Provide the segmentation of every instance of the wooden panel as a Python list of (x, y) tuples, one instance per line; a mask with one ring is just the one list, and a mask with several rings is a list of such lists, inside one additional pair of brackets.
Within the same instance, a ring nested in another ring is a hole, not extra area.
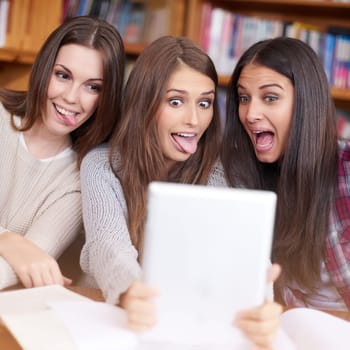
[(18, 50), (22, 47), (23, 41), (23, 35), (27, 16), (26, 5), (27, 0), (14, 0), (10, 2), (8, 20), (6, 37), (5, 42), (5, 49), (12, 49)]
[[(53, 1), (35, 0), (27, 0), (27, 12), (33, 15), (27, 17), (27, 21), (25, 25), (22, 50), (25, 63), (29, 61), (28, 56), (31, 62), (47, 37), (61, 22), (62, 6), (62, 2), (57, 0)], [(21, 55), (18, 59), (21, 60)]]
[(31, 65), (16, 63), (17, 62), (10, 63), (4, 62), (0, 62), (0, 87), (12, 89), (17, 90), (26, 90), (27, 88), (29, 76), (30, 75)]

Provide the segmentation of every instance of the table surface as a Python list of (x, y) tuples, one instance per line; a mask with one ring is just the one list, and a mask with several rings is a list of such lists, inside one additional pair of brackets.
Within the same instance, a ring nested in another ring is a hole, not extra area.
[[(12, 336), (11, 334), (4, 325), (0, 324), (0, 350), (23, 350)], [(78, 287), (66, 287), (70, 290), (92, 299), (96, 301), (103, 301), (104, 299), (102, 293), (99, 289), (91, 288)], [(326, 311), (326, 312), (338, 317), (350, 321), (350, 312), (332, 311)]]
[[(0, 349), (3, 350), (23, 350), (8, 330), (3, 324), (0, 324)], [(92, 299), (92, 300), (99, 301), (103, 301), (104, 299), (100, 290), (98, 289), (91, 288), (75, 287), (66, 287), (70, 290)]]

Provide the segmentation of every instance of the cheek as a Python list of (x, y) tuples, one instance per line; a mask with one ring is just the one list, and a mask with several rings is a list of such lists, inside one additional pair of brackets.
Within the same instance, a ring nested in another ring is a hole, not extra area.
[(49, 82), (47, 93), (48, 100), (49, 99), (51, 99), (58, 95), (60, 90), (59, 87), (59, 85), (54, 82), (53, 78), (51, 78)]
[(244, 121), (246, 113), (245, 111), (245, 107), (241, 105), (239, 105), (238, 110), (238, 117), (241, 122), (244, 123)]
[(211, 109), (205, 113), (201, 119), (201, 126), (204, 132), (207, 128), (208, 128), (213, 119), (213, 110)]
[(89, 95), (82, 97), (82, 98), (81, 102), (86, 114), (90, 117), (95, 111), (98, 107), (100, 98), (98, 97), (100, 96), (93, 96)]

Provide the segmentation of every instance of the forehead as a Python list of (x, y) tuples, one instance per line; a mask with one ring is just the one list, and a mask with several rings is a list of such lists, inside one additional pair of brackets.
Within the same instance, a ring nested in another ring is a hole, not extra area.
[(179, 89), (187, 91), (191, 90), (202, 91), (209, 92), (207, 91), (215, 90), (215, 85), (212, 79), (206, 75), (192, 68), (185, 64), (180, 64), (176, 69), (171, 75), (168, 82), (168, 89), (174, 88), (175, 89)]
[(69, 44), (63, 46), (60, 48), (55, 61), (55, 65), (59, 65), (63, 66), (68, 69), (74, 74), (74, 73), (88, 77), (88, 79), (103, 79), (103, 58), (102, 53), (98, 50), (75, 44)]
[(265, 66), (254, 64), (247, 64), (242, 70), (238, 80), (238, 85), (244, 87), (247, 85), (252, 86), (256, 86), (260, 87), (261, 86), (275, 84), (279, 85), (283, 87), (291, 87), (292, 83), (289, 78), (281, 74), (276, 71)]

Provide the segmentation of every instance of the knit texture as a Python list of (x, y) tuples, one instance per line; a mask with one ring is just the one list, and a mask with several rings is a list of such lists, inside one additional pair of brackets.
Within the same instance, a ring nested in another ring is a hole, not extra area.
[[(57, 259), (82, 229), (81, 199), (79, 173), (77, 166), (75, 152), (64, 152), (65, 156), (59, 157), (46, 161), (38, 160), (29, 153), (19, 139), (20, 133), (14, 130), (10, 124), (10, 115), (0, 103), (0, 138), (2, 144), (0, 150), (0, 177), (1, 181), (0, 192), (0, 234), (7, 231), (18, 233), (34, 243), (50, 255)], [(6, 260), (0, 257), (0, 290), (18, 282), (18, 278)]]
[[(80, 261), (82, 269), (87, 275), (84, 283), (92, 286), (99, 287), (102, 291), (107, 302), (114, 304), (118, 302), (120, 294), (128, 289), (134, 281), (141, 278), (141, 268), (137, 260), (138, 254), (131, 242), (127, 222), (127, 206), (120, 181), (114, 175), (109, 164), (107, 145), (101, 145), (92, 151), (84, 158), (81, 168), (81, 179), (83, 206), (83, 214), (86, 237), (86, 242), (83, 248)], [(215, 186), (225, 186), (222, 167), (218, 164), (209, 178), (209, 184)], [(120, 155), (115, 155), (116, 164), (120, 163)]]

